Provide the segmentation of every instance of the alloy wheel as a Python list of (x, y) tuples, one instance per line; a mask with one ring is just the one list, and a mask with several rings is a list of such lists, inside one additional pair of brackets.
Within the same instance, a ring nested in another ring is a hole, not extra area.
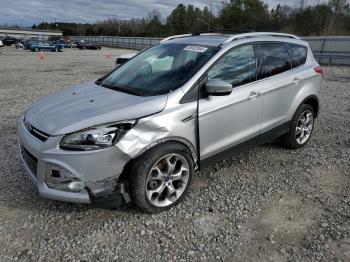
[(301, 115), (298, 120), (295, 132), (295, 138), (297, 142), (297, 143), (301, 145), (306, 143), (310, 137), (312, 132), (313, 126), (313, 115), (311, 111), (309, 110), (305, 110)]
[(173, 153), (164, 156), (157, 161), (152, 168), (147, 177), (146, 184), (146, 195), (149, 202), (153, 205), (157, 207), (164, 207), (168, 206), (172, 204), (179, 199), (186, 189), (188, 185), (189, 179), (189, 165), (185, 157), (179, 154)]

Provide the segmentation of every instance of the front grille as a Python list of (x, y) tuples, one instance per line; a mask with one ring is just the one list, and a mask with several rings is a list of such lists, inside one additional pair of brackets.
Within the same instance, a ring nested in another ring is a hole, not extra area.
[(21, 150), (22, 156), (25, 162), (34, 176), (37, 176), (37, 171), (38, 159), (34, 156), (26, 149), (23, 147), (21, 147)]
[(24, 119), (23, 121), (26, 128), (32, 135), (41, 141), (44, 142), (48, 139), (49, 135), (37, 129), (31, 125)]

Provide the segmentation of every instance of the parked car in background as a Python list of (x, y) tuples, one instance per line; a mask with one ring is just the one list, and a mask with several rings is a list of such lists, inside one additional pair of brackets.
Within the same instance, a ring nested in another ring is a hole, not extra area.
[(116, 61), (116, 66), (118, 67), (124, 64), (137, 54), (138, 53), (126, 53), (128, 54), (124, 54), (117, 58)]
[(225, 158), (242, 149), (280, 139), (287, 148), (297, 149), (306, 146), (312, 135), (315, 120), (319, 113), (320, 90), (322, 75), (322, 69), (315, 59), (308, 43), (293, 35), (267, 32), (228, 34), (217, 33), (174, 36), (163, 40), (159, 44), (140, 53), (125, 64), (94, 82), (79, 85), (44, 98), (30, 106), (18, 120), (19, 146), (24, 167), (38, 188), (40, 195), (56, 200), (80, 203), (90, 203), (100, 206), (116, 207), (124, 200), (129, 201), (130, 197), (139, 208), (148, 213), (156, 213), (167, 209), (181, 202), (189, 190), (194, 171)]
[(84, 42), (80, 41), (81, 42), (77, 42), (77, 48), (78, 48), (82, 50), (88, 49), (95, 50), (100, 50), (101, 48), (101, 46), (97, 44)]
[(77, 48), (78, 47), (78, 43), (80, 42), (77, 41), (75, 41), (70, 44), (71, 46), (71, 48)]
[(15, 44), (15, 48), (18, 49), (24, 49), (24, 44), (22, 42), (18, 42)]
[(16, 43), (16, 42), (19, 40), (13, 37), (5, 37), (3, 40), (3, 44), (7, 46), (11, 46), (11, 45)]
[(62, 47), (59, 45), (42, 42), (30, 42), (26, 45), (26, 49), (28, 49), (34, 52), (43, 51), (47, 51), (58, 52), (62, 51)]
[(58, 46), (59, 46), (63, 49), (64, 48), (69, 48), (71, 47), (70, 44), (69, 44), (64, 40), (59, 40), (53, 43)]

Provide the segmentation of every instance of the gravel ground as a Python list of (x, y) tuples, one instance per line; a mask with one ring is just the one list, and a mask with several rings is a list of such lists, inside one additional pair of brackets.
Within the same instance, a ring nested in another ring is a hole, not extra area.
[(45, 53), (45, 60), (39, 60), (37, 53), (15, 51), (14, 48), (5, 47), (0, 50), (0, 192), (0, 261), (134, 261), (143, 260), (192, 261), (213, 260), (238, 261), (350, 261), (350, 84), (350, 67), (326, 67), (322, 91), (322, 107), (313, 137), (308, 145), (303, 149), (295, 151), (283, 148), (276, 143), (254, 148), (196, 173), (190, 194), (181, 205), (159, 215), (144, 214), (131, 207), (125, 207), (118, 210), (106, 210), (87, 205), (81, 205), (57, 202), (41, 198), (21, 165), (17, 148), (16, 133), (16, 119), (22, 111), (36, 99), (71, 85), (94, 79), (112, 69), (116, 55), (130, 51), (104, 48), (100, 51), (65, 50), (61, 53)]

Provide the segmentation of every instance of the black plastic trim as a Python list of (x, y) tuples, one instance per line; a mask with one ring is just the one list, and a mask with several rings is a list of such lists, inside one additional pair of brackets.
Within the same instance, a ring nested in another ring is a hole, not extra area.
[(259, 135), (249, 139), (239, 144), (222, 151), (200, 161), (200, 165), (198, 166), (202, 169), (212, 164), (220, 161), (227, 158), (233, 154), (245, 151), (251, 147), (261, 145), (274, 140), (288, 133), (289, 131), (291, 121), (289, 121), (267, 131)]
[(92, 204), (97, 207), (102, 208), (109, 209), (118, 208), (122, 205), (123, 195), (119, 192), (115, 192), (117, 191), (106, 193), (101, 193), (97, 195), (94, 195), (88, 187), (86, 187), (87, 192), (88, 192), (91, 203)]

